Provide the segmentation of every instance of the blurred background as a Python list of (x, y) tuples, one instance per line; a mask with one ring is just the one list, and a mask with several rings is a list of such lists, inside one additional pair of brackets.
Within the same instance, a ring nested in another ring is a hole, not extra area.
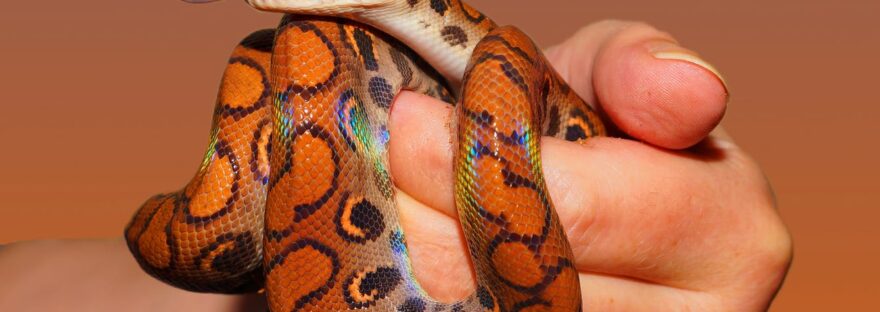
[[(5, 3), (0, 15), (0, 225), (0, 243), (47, 238), (117, 237), (133, 212), (150, 194), (180, 188), (195, 172), (206, 147), (216, 89), (229, 52), (236, 42), (253, 30), (277, 25), (278, 15), (255, 12), (238, 1), (192, 6), (178, 1), (16, 1)], [(729, 82), (732, 95), (724, 126), (761, 164), (776, 190), (781, 214), (795, 239), (795, 260), (787, 280), (771, 311), (877, 311), (880, 288), (880, 153), (880, 0), (822, 0), (728, 1), (707, 0), (525, 1), (469, 1), (501, 24), (515, 24), (533, 36), (542, 47), (557, 43), (588, 23), (607, 18), (645, 21), (671, 34), (719, 68)]]

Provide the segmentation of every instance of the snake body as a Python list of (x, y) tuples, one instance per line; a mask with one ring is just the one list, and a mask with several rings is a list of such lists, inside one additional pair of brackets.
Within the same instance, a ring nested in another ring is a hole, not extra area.
[[(153, 196), (140, 207), (124, 231), (130, 250), (146, 272), (174, 286), (195, 291), (231, 293), (265, 290), (271, 311), (336, 311), (362, 309), (378, 311), (580, 311), (580, 288), (572, 254), (544, 184), (538, 143), (542, 134), (579, 142), (605, 132), (595, 112), (567, 86), (526, 36), (513, 27), (499, 27), (484, 15), (458, 0), (370, 0), (313, 1), (253, 0), (250, 4), (260, 9), (294, 13), (285, 15), (278, 28), (254, 32), (235, 48), (224, 73), (214, 115), (209, 148), (195, 177), (181, 191)], [(454, 164), (456, 205), (479, 283), (474, 294), (454, 304), (439, 302), (428, 297), (413, 276), (405, 238), (398, 219), (388, 161), (388, 112), (395, 95), (404, 88), (457, 104), (453, 127), (457, 132)]]

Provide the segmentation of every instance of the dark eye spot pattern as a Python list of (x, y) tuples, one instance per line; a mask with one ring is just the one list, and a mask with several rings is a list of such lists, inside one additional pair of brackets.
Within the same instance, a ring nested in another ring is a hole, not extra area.
[(368, 200), (351, 196), (347, 194), (344, 195), (336, 215), (335, 220), (338, 234), (347, 241), (362, 244), (367, 242), (376, 240), (383, 232), (385, 228), (385, 223), (384, 216), (378, 208)]
[(403, 281), (400, 273), (396, 268), (390, 267), (380, 267), (374, 270), (357, 272), (347, 278), (343, 285), (343, 289), (345, 300), (349, 307), (353, 309), (360, 309), (369, 307), (374, 305), (380, 300), (388, 296)]

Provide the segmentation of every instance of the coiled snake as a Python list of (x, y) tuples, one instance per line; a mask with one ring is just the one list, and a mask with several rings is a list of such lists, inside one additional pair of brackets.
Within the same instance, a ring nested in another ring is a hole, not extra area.
[[(606, 132), (596, 114), (561, 79), (530, 40), (514, 27), (499, 27), (486, 16), (458, 0), (248, 0), (257, 9), (287, 12), (278, 28), (254, 32), (235, 48), (224, 73), (214, 115), (210, 144), (198, 173), (181, 191), (153, 196), (142, 205), (124, 231), (130, 250), (146, 272), (177, 287), (195, 291), (230, 293), (265, 290), (271, 311), (333, 311), (363, 309), (379, 311), (580, 311), (580, 289), (571, 251), (544, 184), (538, 143), (542, 134), (579, 142)], [(398, 220), (388, 162), (388, 112), (395, 95), (402, 89), (417, 91), (455, 104), (455, 202), (477, 276), (477, 292), (458, 303), (440, 303), (427, 296), (412, 275), (405, 237)]]

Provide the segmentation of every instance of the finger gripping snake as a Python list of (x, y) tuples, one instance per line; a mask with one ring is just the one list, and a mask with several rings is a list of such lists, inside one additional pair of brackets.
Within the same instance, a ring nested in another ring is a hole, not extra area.
[[(231, 293), (265, 290), (271, 311), (334, 311), (363, 309), (377, 311), (580, 311), (580, 288), (571, 250), (547, 192), (541, 169), (539, 141), (542, 134), (579, 142), (606, 132), (596, 113), (565, 84), (528, 37), (513, 27), (499, 27), (486, 16), (459, 0), (250, 0), (251, 5), (262, 10), (286, 12), (278, 28), (254, 32), (235, 48), (224, 72), (214, 114), (209, 147), (196, 176), (180, 191), (153, 196), (140, 207), (124, 231), (128, 246), (144, 271), (165, 282), (192, 291)], [(452, 128), (458, 136), (454, 144), (455, 202), (476, 274), (476, 292), (459, 302), (445, 303), (429, 298), (414, 277), (395, 203), (388, 157), (390, 104), (400, 90), (416, 91), (456, 104)]]

